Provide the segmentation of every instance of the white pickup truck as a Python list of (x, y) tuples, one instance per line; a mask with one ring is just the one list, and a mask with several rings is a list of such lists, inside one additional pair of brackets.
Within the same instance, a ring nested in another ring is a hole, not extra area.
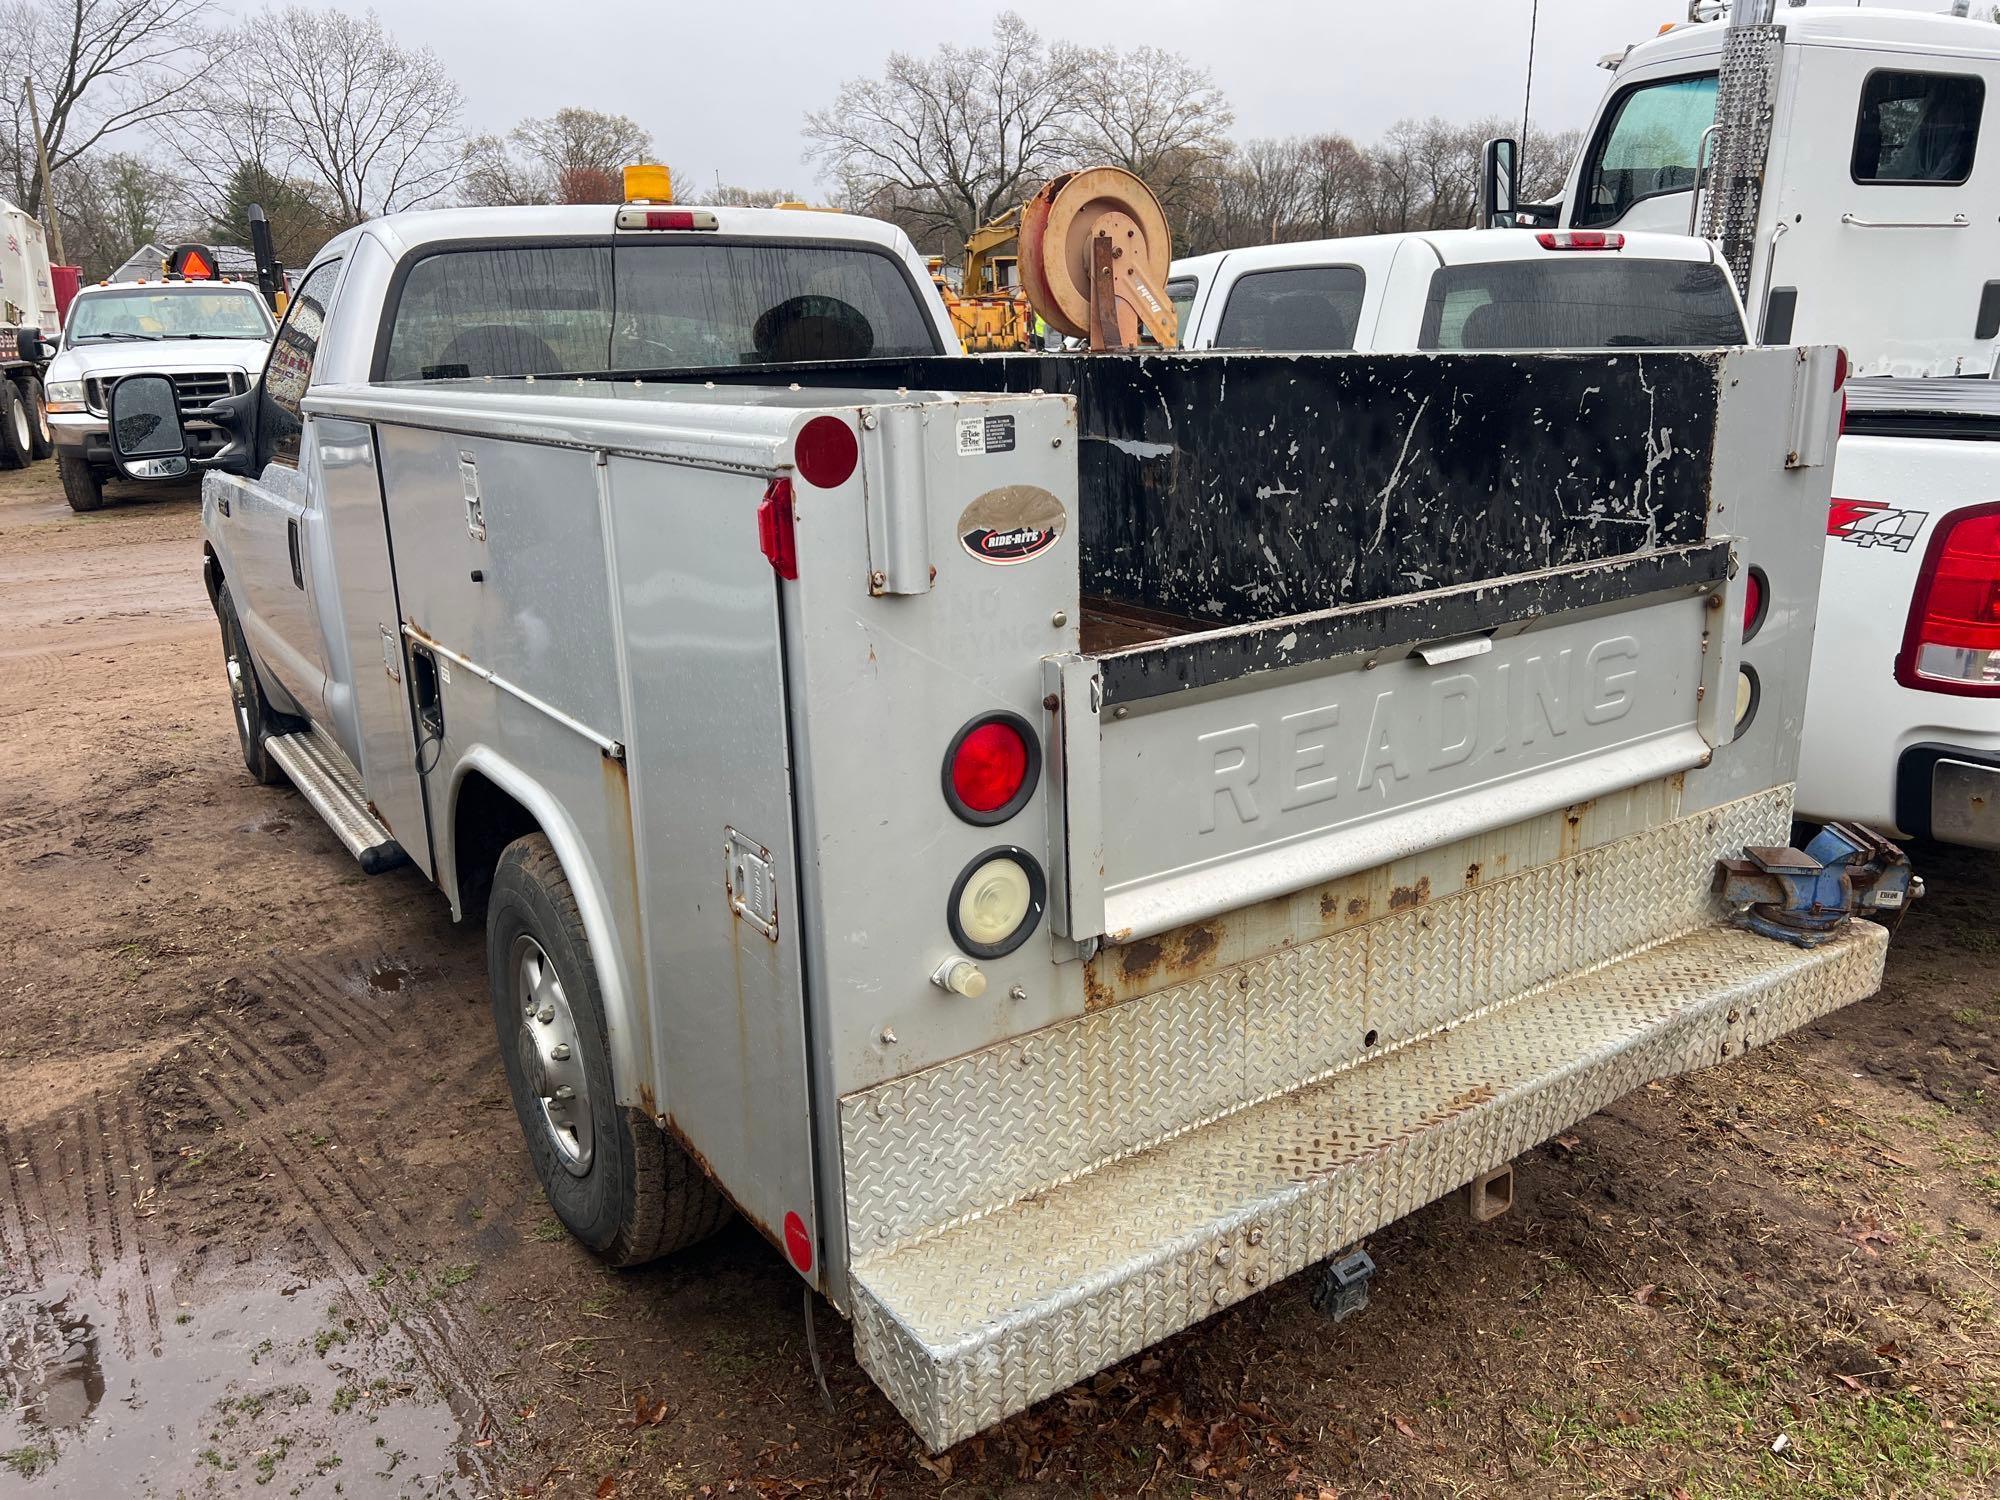
[[(1876, 989), (1887, 933), (1843, 911), (1902, 899), (1884, 850), (1787, 851), (1797, 717), (1732, 713), (1746, 668), (1804, 678), (1836, 414), (1833, 350), (1637, 350), (1595, 355), (960, 355), (922, 262), (899, 231), (853, 216), (633, 205), (399, 214), (338, 236), (309, 267), (253, 389), (209, 413), (233, 441), (205, 463), (204, 556), (247, 765), (292, 780), (368, 869), (408, 860), (486, 932), (494, 1021), (530, 1158), (557, 1216), (607, 1262), (629, 1265), (692, 1242), (734, 1206), (855, 1324), (857, 1357), (933, 1447), (942, 1447), (1348, 1247), (1398, 1216), (1474, 1181), (1503, 1185), (1511, 1158), (1647, 1080), (1723, 1061)], [(192, 466), (169, 382), (142, 374), (109, 392), (119, 463), (148, 476)], [(1769, 573), (1769, 618), (1747, 647), (1740, 626), (1752, 565)]]
[[(162, 281), (99, 283), (79, 290), (46, 371), (47, 410), (64, 493), (73, 511), (95, 511), (104, 504), (104, 481), (114, 473), (104, 395), (119, 378), (141, 372), (165, 373), (172, 379), (185, 414), (244, 391), (268, 358), (275, 322), (258, 290), (249, 283)], [(225, 446), (222, 432), (197, 420), (188, 427), (193, 457), (211, 457)]]

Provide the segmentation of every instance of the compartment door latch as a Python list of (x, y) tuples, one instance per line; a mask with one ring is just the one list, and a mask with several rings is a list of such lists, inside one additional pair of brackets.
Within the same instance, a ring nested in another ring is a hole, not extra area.
[(778, 936), (778, 919), (775, 870), (769, 850), (732, 827), (725, 827), (726, 882), (731, 909), (742, 920), (774, 942)]

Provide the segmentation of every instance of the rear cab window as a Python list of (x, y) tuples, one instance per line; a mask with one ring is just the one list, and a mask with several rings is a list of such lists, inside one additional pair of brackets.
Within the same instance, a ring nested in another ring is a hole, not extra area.
[(925, 305), (900, 260), (870, 247), (819, 243), (710, 240), (687, 242), (459, 246), (431, 252), (407, 267), (392, 303), (376, 379), (406, 381), (537, 374), (580, 374), (936, 354), (940, 347)]
[(1444, 266), (1433, 273), (1418, 346), (1426, 351), (1588, 349), (1630, 347), (1710, 348), (1742, 345), (1748, 340), (1724, 268), (1710, 263), (1620, 257), (1619, 252), (1559, 252), (1535, 259)]
[(1851, 158), (1851, 176), (1856, 183), (1958, 185), (1971, 175), (1983, 107), (1984, 82), (1978, 76), (1877, 69), (1868, 74), (1862, 88)]
[(1345, 265), (1280, 269), (1244, 274), (1229, 289), (1213, 347), (1267, 350), (1283, 352), (1348, 351), (1354, 348), (1366, 285), (1365, 273), (1358, 267)]
[(1662, 194), (1691, 191), (1702, 137), (1714, 122), (1717, 75), (1708, 73), (1663, 79), (1633, 85), (1617, 97), (1588, 152), (1572, 222), (1582, 228), (1616, 223), (1636, 202)]

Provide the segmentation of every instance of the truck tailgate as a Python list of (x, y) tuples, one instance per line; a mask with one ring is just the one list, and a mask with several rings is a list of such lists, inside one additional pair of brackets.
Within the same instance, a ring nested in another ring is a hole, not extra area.
[(1045, 671), (1064, 797), (1055, 804), (1056, 918), (1072, 937), (1127, 942), (1704, 763), (1728, 728), (1714, 713), (1736, 668), (1727, 632), (1710, 628), (1727, 584), (1727, 545), (1706, 543), (1353, 607), (1052, 660)]

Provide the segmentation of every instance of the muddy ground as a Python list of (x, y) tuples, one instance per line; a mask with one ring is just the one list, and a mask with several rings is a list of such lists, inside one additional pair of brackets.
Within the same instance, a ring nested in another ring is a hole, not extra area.
[(1638, 1094), (1520, 1162), (1515, 1212), (1479, 1228), (1449, 1199), (1376, 1236), (1373, 1304), (1338, 1329), (1311, 1312), (1303, 1279), (1232, 1311), (937, 1459), (928, 1457), (855, 1365), (845, 1324), (824, 1306), (815, 1315), (832, 1406), (811, 1379), (799, 1285), (774, 1251), (743, 1227), (642, 1274), (608, 1274), (562, 1236), (528, 1175), (490, 1031), (479, 944), (410, 871), (366, 879), (292, 791), (256, 786), (242, 769), (227, 715), (216, 630), (197, 576), (197, 503), (183, 490), (72, 517), (47, 464), (0, 479), (0, 1495), (429, 1494), (1887, 1495), (2000, 1493), (2000, 860), (1918, 848), (1932, 893), (1897, 934), (1884, 993), (1750, 1060)]

